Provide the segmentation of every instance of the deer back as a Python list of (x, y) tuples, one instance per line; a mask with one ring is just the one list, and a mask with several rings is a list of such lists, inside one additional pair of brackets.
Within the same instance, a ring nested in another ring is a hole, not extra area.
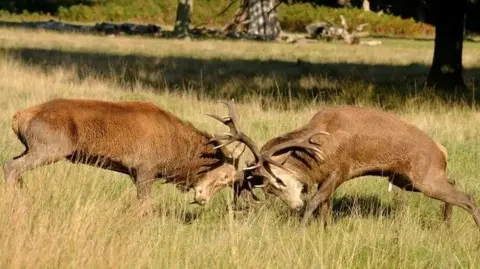
[[(326, 155), (326, 159), (320, 162), (307, 152), (303, 150), (293, 150), (285, 161), (285, 165), (301, 171), (304, 176), (303, 180), (312, 183), (317, 178), (323, 178), (335, 169), (344, 169), (345, 174), (349, 177), (354, 177), (376, 171), (393, 171), (399, 173), (412, 173), (427, 169), (432, 165), (439, 169), (446, 169), (446, 150), (433, 140), (425, 133), (416, 127), (403, 121), (394, 115), (374, 109), (348, 106), (325, 108), (316, 113), (306, 125), (284, 135), (271, 140), (260, 150), (265, 151), (273, 146), (286, 140), (302, 136), (307, 133), (317, 130), (327, 131), (331, 135), (315, 137), (314, 142), (322, 151)], [(280, 152), (276, 155), (281, 156), (285, 152)]]
[(177, 178), (183, 178), (197, 173), (226, 161), (225, 153), (220, 149), (214, 149), (215, 144), (208, 144), (211, 136), (197, 129), (189, 123), (164, 110), (149, 102), (112, 102), (93, 100), (56, 99), (18, 112), (14, 117), (13, 128), (17, 136), (32, 135), (27, 129), (35, 122), (40, 123), (51, 132), (60, 133), (68, 136), (76, 153), (87, 155), (107, 157), (128, 167), (143, 166), (158, 169), (163, 176), (173, 175)]

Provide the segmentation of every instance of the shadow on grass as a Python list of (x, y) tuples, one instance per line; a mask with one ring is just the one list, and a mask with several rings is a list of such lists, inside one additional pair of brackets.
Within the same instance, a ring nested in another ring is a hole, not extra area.
[[(39, 68), (48, 73), (59, 67), (73, 69), (80, 80), (92, 77), (98, 77), (120, 83), (133, 91), (137, 85), (153, 89), (154, 91), (187, 92), (196, 93), (198, 97), (215, 99), (224, 98), (234, 98), (239, 101), (260, 96), (267, 101), (277, 101), (292, 108), (305, 102), (317, 101), (350, 104), (361, 102), (377, 103), (388, 109), (400, 106), (412, 97), (432, 99), (432, 91), (424, 91), (423, 83), (429, 70), (429, 66), (418, 64), (411, 64), (407, 66), (400, 66), (380, 64), (341, 63), (312, 63), (299, 60), (295, 62), (276, 60), (226, 59), (213, 58), (207, 59), (180, 57), (157, 57), (141, 55), (121, 55), (91, 52), (81, 52), (25, 48), (13, 48), (0, 50), (25, 64)], [(466, 81), (469, 82), (476, 77), (480, 77), (480, 69), (465, 70)]]
[[(361, 218), (367, 218), (371, 217), (376, 218), (382, 217), (385, 218), (389, 218), (393, 216), (398, 205), (393, 206), (388, 203), (384, 202), (375, 195), (357, 196), (344, 196), (339, 198), (333, 197), (331, 215), (334, 221), (336, 222), (344, 218), (352, 217)], [(293, 218), (300, 220), (303, 217), (304, 211), (295, 211), (291, 210), (279, 199), (275, 197), (268, 198), (265, 198), (264, 202), (257, 204), (253, 203), (253, 201), (248, 202), (244, 201), (246, 205), (236, 211), (239, 215), (248, 213), (249, 212), (258, 212), (267, 209), (270, 211), (275, 208), (277, 218), (285, 222), (287, 222)], [(314, 213), (311, 221), (320, 221), (319, 208)], [(280, 208), (276, 206), (281, 205)]]
[(383, 203), (378, 197), (374, 196), (358, 196), (354, 197), (342, 197), (335, 200), (334, 198), (332, 211), (334, 220), (337, 221), (343, 218), (351, 216), (356, 216), (364, 218), (369, 217), (389, 217), (393, 215), (394, 209), (393, 207), (387, 204)]
[(153, 216), (157, 218), (163, 217), (167, 217), (170, 219), (174, 219), (185, 225), (191, 224), (195, 222), (196, 220), (201, 218), (204, 213), (202, 210), (197, 210), (190, 208), (186, 208), (180, 207), (179, 209), (178, 205), (170, 204), (157, 204), (153, 206)]
[(199, 212), (194, 212), (186, 211), (188, 212), (184, 212), (183, 216), (179, 219), (185, 224), (191, 224), (198, 219), (201, 215), (201, 213)]

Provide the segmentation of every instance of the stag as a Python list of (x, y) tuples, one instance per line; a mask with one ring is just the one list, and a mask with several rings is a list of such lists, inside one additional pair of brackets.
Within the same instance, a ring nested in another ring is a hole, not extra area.
[(130, 176), (137, 188), (137, 197), (141, 200), (150, 199), (152, 184), (157, 178), (163, 178), (166, 182), (175, 183), (180, 189), (187, 190), (191, 188), (195, 190), (194, 202), (203, 205), (219, 190), (235, 181), (236, 167), (238, 163), (229, 151), (218, 147), (218, 143), (212, 140), (210, 135), (197, 129), (189, 123), (149, 102), (114, 102), (95, 100), (56, 99), (17, 112), (13, 118), (12, 127), (14, 132), (25, 147), (25, 151), (3, 165), (6, 184), (22, 187), (23, 181), (21, 176), (25, 171), (66, 159), (74, 163), (82, 163), (125, 174)]
[(454, 180), (450, 180), (446, 175), (447, 161), (447, 151), (442, 145), (433, 140), (425, 133), (416, 127), (403, 121), (392, 114), (374, 109), (349, 106), (341, 106), (322, 109), (304, 126), (269, 141), (260, 149), (244, 134), (236, 128), (239, 124), (232, 124), (236, 118), (235, 108), (230, 103), (230, 121), (224, 120), (231, 130), (231, 135), (217, 137), (221, 139), (227, 139), (229, 143), (234, 140), (242, 142), (253, 152), (256, 160), (247, 166), (241, 186), (263, 187), (266, 192), (277, 196), (293, 209), (298, 210), (303, 207), (302, 193), (305, 185), (318, 184), (318, 191), (306, 205), (301, 223), (305, 226), (315, 210), (319, 209), (321, 217), (326, 225), (331, 222), (331, 198), (335, 190), (346, 181), (363, 176), (379, 176), (388, 178), (389, 183), (407, 191), (420, 192), (427, 196), (444, 202), (443, 217), (446, 223), (450, 223), (452, 204), (470, 212), (480, 229), (480, 213), (473, 198), (454, 187)]

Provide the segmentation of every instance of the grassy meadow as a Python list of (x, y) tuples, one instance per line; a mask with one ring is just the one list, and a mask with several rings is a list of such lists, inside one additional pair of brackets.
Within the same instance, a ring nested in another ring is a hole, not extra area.
[[(447, 229), (440, 220), (440, 203), (420, 194), (403, 192), (396, 188), (389, 194), (386, 179), (369, 177), (351, 181), (341, 186), (334, 196), (334, 224), (326, 230), (315, 220), (304, 230), (298, 229), (298, 221), (279, 200), (273, 198), (246, 212), (233, 212), (227, 209), (231, 199), (231, 190), (224, 189), (204, 208), (187, 203), (193, 199), (193, 193), (182, 194), (172, 185), (154, 184), (154, 214), (144, 215), (136, 200), (135, 187), (127, 176), (83, 165), (61, 162), (24, 173), (25, 189), (12, 192), (0, 187), (0, 268), (477, 268), (480, 264), (480, 234), (470, 215), (459, 208), (454, 208), (452, 226)], [(355, 104), (389, 110), (425, 131), (449, 150), (449, 174), (456, 179), (458, 188), (469, 192), (480, 204), (480, 187), (478, 179), (478, 166), (480, 159), (480, 116), (474, 102), (448, 103), (435, 98), (422, 87), (433, 53), (433, 42), (385, 39), (380, 47), (350, 46), (339, 44), (283, 44), (219, 41), (188, 41), (64, 34), (0, 28), (0, 164), (23, 152), (23, 147), (11, 130), (11, 119), (16, 110), (59, 97), (113, 100), (149, 100), (210, 133), (224, 131), (225, 127), (209, 118), (204, 113), (226, 114), (226, 109), (215, 100), (234, 97), (241, 117), (242, 129), (261, 145), (275, 136), (301, 126), (321, 107), (337, 104)], [(465, 43), (464, 61), (466, 82), (475, 89), (480, 67), (479, 44)]]

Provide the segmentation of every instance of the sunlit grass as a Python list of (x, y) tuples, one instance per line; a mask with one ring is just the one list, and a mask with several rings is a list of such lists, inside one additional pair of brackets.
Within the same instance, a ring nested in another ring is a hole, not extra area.
[[(0, 187), (0, 268), (477, 268), (480, 263), (479, 244), (480, 235), (470, 215), (458, 208), (454, 209), (452, 227), (447, 229), (440, 220), (440, 202), (415, 194), (395, 190), (388, 194), (386, 180), (377, 178), (359, 179), (344, 184), (335, 194), (335, 223), (326, 231), (315, 221), (305, 230), (298, 230), (298, 219), (279, 201), (273, 198), (252, 211), (240, 213), (227, 211), (231, 193), (225, 189), (205, 208), (188, 205), (193, 193), (182, 194), (172, 185), (155, 184), (154, 193), (154, 214), (144, 215), (136, 200), (135, 188), (127, 176), (83, 165), (74, 165), (63, 161), (25, 173), (25, 189), (13, 193)], [(133, 38), (110, 39), (103, 37), (65, 35), (0, 29), (0, 47), (5, 50), (0, 56), (0, 164), (22, 152), (23, 148), (11, 130), (11, 119), (16, 110), (59, 97), (113, 100), (149, 100), (210, 133), (223, 131), (225, 127), (207, 117), (205, 113), (226, 114), (226, 109), (202, 91), (211, 89), (198, 83), (189, 85), (181, 92), (171, 85), (160, 88), (139, 82), (127, 85), (111, 76), (95, 76), (92, 72), (80, 77), (74, 65), (87, 64), (80, 59), (69, 66), (51, 65), (45, 57), (45, 67), (17, 56), (15, 49), (28, 47), (69, 51), (95, 51), (107, 54), (124, 53), (147, 54), (157, 57), (179, 54), (206, 59), (226, 57), (293, 60), (295, 56), (319, 62), (338, 61), (339, 57), (352, 58), (353, 53), (362, 52), (357, 61), (375, 64), (401, 61), (386, 46), (375, 50), (324, 45), (313, 48), (297, 50), (292, 47), (273, 46), (268, 55), (259, 55), (255, 50), (259, 47), (270, 48), (268, 44), (217, 42), (210, 41), (197, 43)], [(449, 174), (456, 179), (458, 187), (480, 199), (480, 188), (478, 182), (478, 164), (480, 160), (480, 114), (469, 105), (446, 105), (436, 100), (418, 100), (414, 97), (397, 103), (393, 113), (419, 127), (447, 147), (449, 154)], [(273, 137), (301, 126), (322, 106), (346, 102), (338, 98), (332, 103), (303, 99), (295, 109), (289, 109), (288, 99), (277, 100), (275, 96), (258, 96), (253, 93), (237, 105), (241, 118), (242, 129), (261, 145)], [(397, 47), (405, 64), (418, 61), (428, 63), (432, 47), (418, 49), (407, 45)], [(355, 104), (383, 107), (383, 103), (376, 103), (360, 91), (367, 90), (361, 82), (352, 82), (343, 91), (359, 91)], [(467, 67), (478, 68), (477, 55), (467, 47)], [(311, 80), (334, 84), (327, 78), (312, 76)], [(337, 56), (319, 51), (324, 48), (338, 51)], [(285, 104), (279, 111), (275, 100)]]

